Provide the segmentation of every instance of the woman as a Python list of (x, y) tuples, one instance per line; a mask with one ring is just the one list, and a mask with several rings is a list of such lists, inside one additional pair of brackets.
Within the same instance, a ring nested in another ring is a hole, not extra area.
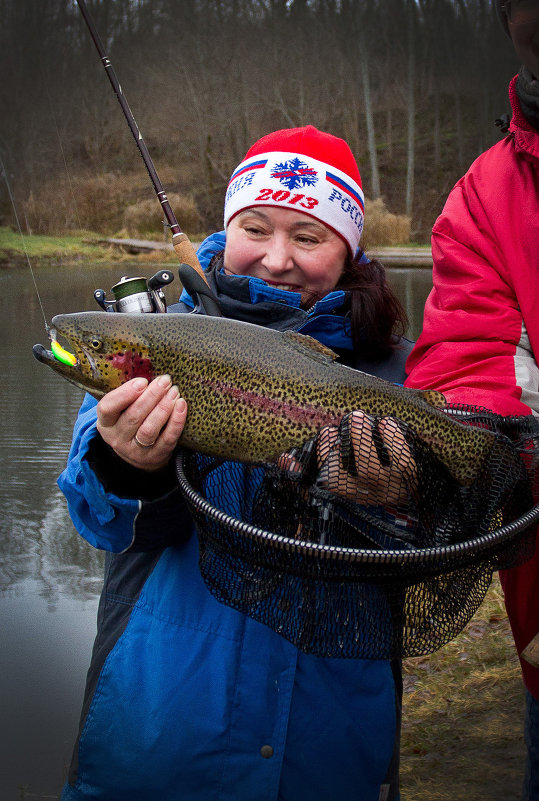
[[(167, 375), (150, 382), (136, 378), (106, 395), (99, 403), (85, 399), (76, 426), (68, 465), (60, 479), (76, 528), (92, 544), (108, 551), (95, 646), (87, 684), (79, 734), (63, 799), (189, 799), (315, 801), (356, 798), (365, 801), (398, 799), (398, 747), (400, 723), (400, 665), (381, 661), (325, 659), (302, 653), (272, 630), (215, 600), (200, 578), (194, 526), (174, 480), (171, 458), (189, 411)], [(209, 238), (198, 253), (225, 315), (281, 330), (296, 329), (335, 349), (344, 363), (401, 383), (408, 348), (393, 333), (404, 322), (400, 306), (388, 288), (381, 265), (356, 256), (363, 224), (363, 199), (359, 170), (345, 141), (310, 127), (273, 132), (256, 143), (233, 174), (225, 198), (225, 232)], [(384, 420), (379, 430), (390, 457), (381, 479), (367, 474), (361, 462), (355, 465), (358, 476), (374, 494), (386, 494), (399, 467), (391, 463), (393, 427)], [(189, 311), (193, 303), (184, 291), (177, 311)], [(362, 428), (362, 415), (354, 413), (351, 436)]]

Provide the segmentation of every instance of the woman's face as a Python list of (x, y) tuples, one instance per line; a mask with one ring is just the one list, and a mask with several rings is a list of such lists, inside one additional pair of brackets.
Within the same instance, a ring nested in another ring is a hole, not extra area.
[(340, 237), (320, 222), (298, 211), (264, 206), (250, 207), (237, 214), (227, 226), (224, 260), (225, 273), (260, 278), (271, 286), (290, 291), (301, 292), (303, 305), (310, 305), (334, 289), (343, 272), (348, 248)]

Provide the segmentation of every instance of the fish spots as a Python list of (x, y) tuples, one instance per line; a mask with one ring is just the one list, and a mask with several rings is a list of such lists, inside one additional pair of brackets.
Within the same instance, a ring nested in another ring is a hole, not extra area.
[(132, 351), (125, 351), (107, 355), (105, 358), (112, 368), (122, 373), (123, 379), (125, 381), (138, 377), (142, 377), (151, 381), (155, 376), (151, 360), (143, 356), (140, 352)]
[[(103, 393), (125, 381), (138, 376), (151, 380), (157, 375), (168, 373), (188, 403), (189, 413), (182, 437), (183, 444), (217, 457), (252, 462), (267, 462), (289, 448), (315, 435), (323, 426), (337, 424), (344, 414), (357, 409), (377, 417), (393, 416), (415, 435), (463, 486), (471, 485), (493, 447), (493, 433), (456, 420), (442, 410), (443, 396), (395, 386), (373, 376), (344, 366), (328, 358), (323, 358), (303, 341), (281, 332), (229, 319), (185, 314), (132, 315), (87, 312), (73, 315), (60, 315), (52, 321), (54, 328), (78, 349), (94, 335), (104, 343), (99, 352), (92, 351), (92, 364), (81, 364), (78, 370), (62, 364), (62, 373), (75, 373), (78, 386), (87, 385), (93, 394)], [(60, 363), (56, 361), (53, 368), (59, 371)]]
[(273, 415), (272, 425), (277, 422), (275, 418), (284, 418), (288, 424), (293, 423), (305, 423), (318, 426), (333, 425), (338, 421), (334, 413), (322, 407), (300, 402), (295, 403), (276, 393), (274, 396), (265, 395), (244, 389), (240, 387), (227, 384), (221, 381), (208, 378), (200, 378), (201, 383), (204, 383), (223, 396), (232, 398), (236, 402), (244, 404), (254, 411), (259, 411), (266, 415)]

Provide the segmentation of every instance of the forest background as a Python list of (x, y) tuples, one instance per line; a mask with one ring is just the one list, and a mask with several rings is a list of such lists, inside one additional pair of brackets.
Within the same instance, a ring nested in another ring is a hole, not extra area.
[[(222, 202), (229, 176), (252, 142), (270, 130), (310, 123), (347, 139), (359, 163), (365, 192), (372, 209), (383, 207), (395, 215), (396, 240), (429, 242), (430, 230), (451, 188), (475, 157), (504, 135), (494, 121), (509, 110), (506, 85), (519, 66), (509, 39), (505, 36), (489, 0), (88, 0), (88, 4), (181, 226), (191, 237), (222, 227)], [(74, 0), (0, 0), (0, 153), (26, 233), (59, 234), (83, 229), (110, 235), (125, 234), (163, 238), (162, 215), (137, 150)], [(6, 181), (0, 181), (0, 226), (15, 223)], [(398, 219), (409, 222), (399, 230)]]

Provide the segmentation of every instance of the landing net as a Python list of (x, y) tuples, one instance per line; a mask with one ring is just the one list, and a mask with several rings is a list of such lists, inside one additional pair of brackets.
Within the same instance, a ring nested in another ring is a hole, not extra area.
[(388, 659), (429, 654), (454, 638), (467, 624), (484, 599), (494, 571), (523, 563), (533, 555), (539, 514), (539, 424), (533, 416), (504, 418), (477, 407), (454, 405), (444, 411), (465, 426), (477, 426), (494, 433), (493, 446), (471, 482), (463, 486), (417, 434), (396, 419), (346, 417), (338, 430), (327, 431), (272, 467), (221, 461), (182, 450), (176, 460), (178, 480), (198, 527), (201, 575), (215, 598), (266, 625), (305, 652), (326, 657)]

